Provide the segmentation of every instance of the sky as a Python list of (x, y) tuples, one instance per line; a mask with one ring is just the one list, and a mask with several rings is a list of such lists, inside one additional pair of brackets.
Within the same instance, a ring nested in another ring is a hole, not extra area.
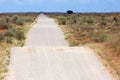
[(66, 12), (68, 10), (73, 10), (75, 12), (120, 12), (120, 0), (0, 0), (0, 13), (5, 12)]

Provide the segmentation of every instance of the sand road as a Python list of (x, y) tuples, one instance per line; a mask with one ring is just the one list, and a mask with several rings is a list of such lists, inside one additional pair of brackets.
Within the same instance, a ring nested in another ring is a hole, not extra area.
[(87, 48), (82, 46), (80, 47), (69, 47), (67, 42), (64, 40), (64, 36), (62, 31), (61, 30), (58, 26), (58, 25), (54, 23), (53, 19), (49, 18), (46, 16), (42, 14), (41, 14), (38, 19), (37, 23), (32, 27), (28, 33), (25, 45), (24, 47), (15, 47), (11, 48), (11, 56), (10, 69), (8, 75), (6, 79), (9, 80), (112, 80), (111, 76), (108, 74), (104, 68), (101, 63), (98, 59), (94, 54), (94, 53)]

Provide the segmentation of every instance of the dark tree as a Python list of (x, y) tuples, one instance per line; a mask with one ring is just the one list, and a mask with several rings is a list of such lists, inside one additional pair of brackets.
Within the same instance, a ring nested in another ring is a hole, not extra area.
[(68, 14), (73, 14), (73, 11), (72, 10), (68, 10), (67, 13)]

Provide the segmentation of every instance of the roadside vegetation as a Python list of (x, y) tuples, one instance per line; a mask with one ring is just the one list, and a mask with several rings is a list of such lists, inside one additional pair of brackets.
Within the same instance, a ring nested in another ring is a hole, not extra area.
[(8, 70), (8, 66), (10, 61), (10, 47), (17, 46), (23, 46), (24, 44), (26, 33), (29, 29), (30, 28), (32, 23), (34, 22), (38, 15), (38, 13), (8, 13), (4, 14), (0, 14), (0, 80), (3, 80), (5, 76), (5, 74)]
[(65, 35), (65, 39), (68, 41), (70, 46), (75, 46), (86, 45), (94, 49), (98, 54), (105, 64), (105, 66), (109, 68), (112, 74), (119, 79), (120, 79), (120, 13), (82, 13), (70, 14), (58, 13), (56, 14), (48, 14), (50, 17), (55, 18), (60, 26), (64, 32)]

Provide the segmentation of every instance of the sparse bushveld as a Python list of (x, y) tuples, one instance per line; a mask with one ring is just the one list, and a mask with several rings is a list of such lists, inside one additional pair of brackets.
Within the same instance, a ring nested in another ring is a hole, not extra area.
[[(47, 14), (51, 17), (56, 19), (61, 26), (60, 26), (64, 32), (66, 37), (65, 39), (69, 41), (71, 47), (72, 46), (76, 46), (86, 44), (95, 44), (97, 45), (96, 48), (99, 48), (99, 45), (101, 45), (105, 47), (104, 50), (106, 52), (99, 55), (103, 58), (104, 55), (104, 59), (106, 59), (111, 66), (116, 72), (119, 76), (120, 79), (120, 13), (78, 13), (69, 15), (62, 13), (64, 14)], [(114, 60), (114, 64), (113, 62)], [(102, 53), (102, 50), (101, 51)]]
[(10, 56), (9, 49), (11, 46), (23, 46), (24, 44), (25, 37), (26, 33), (30, 27), (30, 24), (37, 18), (38, 14), (39, 13), (9, 13), (5, 14), (0, 14), (0, 80), (3, 80), (6, 72), (8, 71), (7, 66), (8, 64), (9, 66), (9, 60)]

